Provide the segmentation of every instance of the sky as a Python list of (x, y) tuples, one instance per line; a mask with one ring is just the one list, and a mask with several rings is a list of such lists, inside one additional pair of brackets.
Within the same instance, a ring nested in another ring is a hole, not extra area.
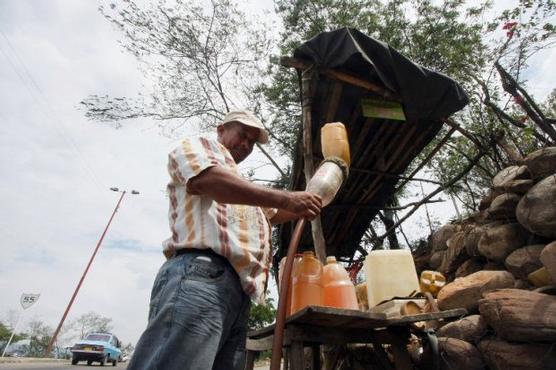
[[(19, 330), (23, 330), (31, 319), (41, 320), (55, 329), (121, 194), (108, 189), (113, 186), (123, 190), (139, 190), (139, 195), (126, 194), (68, 316), (68, 321), (90, 311), (113, 319), (114, 333), (126, 343), (135, 343), (146, 324), (150, 289), (157, 271), (164, 260), (160, 243), (169, 236), (165, 188), (168, 178), (166, 167), (167, 153), (179, 143), (179, 137), (170, 138), (161, 136), (153, 121), (144, 119), (126, 123), (119, 129), (87, 120), (78, 106), (79, 101), (90, 94), (107, 94), (113, 96), (132, 96), (148, 88), (150, 82), (140, 73), (135, 59), (123, 51), (118, 43), (119, 35), (97, 10), (99, 3), (92, 1), (60, 1), (0, 0), (0, 157), (0, 251), (0, 319), (13, 318), (13, 313), (23, 314)], [(530, 78), (539, 81), (533, 93), (539, 97), (549, 91), (555, 53), (538, 58)], [(424, 209), (415, 214), (404, 230), (415, 238), (426, 236)], [(451, 201), (429, 207), (435, 219), (444, 222), (455, 214)], [(22, 293), (41, 293), (40, 300), (33, 306), (23, 312), (19, 302)], [(271, 2), (252, 1), (245, 4), (253, 12), (272, 7)], [(243, 170), (259, 165), (256, 153), (255, 159), (244, 164)], [(200, 135), (199, 129), (191, 129), (187, 134)]]

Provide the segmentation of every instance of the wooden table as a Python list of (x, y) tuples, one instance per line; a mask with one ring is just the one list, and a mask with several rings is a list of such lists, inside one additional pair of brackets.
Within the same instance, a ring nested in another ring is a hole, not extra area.
[[(372, 343), (385, 368), (393, 368), (381, 344), (391, 344), (396, 369), (408, 370), (413, 368), (407, 349), (407, 345), (411, 334), (411, 323), (426, 321), (461, 317), (466, 314), (466, 309), (456, 309), (433, 313), (427, 313), (387, 319), (384, 313), (375, 313), (316, 306), (309, 306), (287, 318), (284, 336), (285, 360), (290, 370), (303, 370), (304, 352), (304, 346), (313, 348), (312, 369), (320, 369), (320, 344), (341, 345), (349, 343)], [(256, 352), (272, 349), (274, 325), (270, 326), (248, 333), (246, 370), (252, 370)]]

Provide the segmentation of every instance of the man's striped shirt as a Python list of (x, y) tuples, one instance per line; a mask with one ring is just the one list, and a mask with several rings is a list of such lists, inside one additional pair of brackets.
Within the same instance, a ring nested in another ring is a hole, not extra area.
[(186, 189), (186, 185), (189, 180), (212, 166), (221, 166), (239, 175), (236, 164), (229, 151), (217, 141), (201, 137), (185, 139), (180, 146), (169, 154), (168, 169), (171, 179), (167, 187), (170, 203), (169, 212), (170, 238), (163, 242), (164, 253), (169, 259), (177, 249), (184, 248), (210, 249), (227, 258), (237, 273), (244, 291), (257, 303), (263, 303), (271, 260), (271, 226), (269, 219), (276, 213), (276, 209), (266, 209), (251, 206), (219, 203), (206, 196), (190, 194)]

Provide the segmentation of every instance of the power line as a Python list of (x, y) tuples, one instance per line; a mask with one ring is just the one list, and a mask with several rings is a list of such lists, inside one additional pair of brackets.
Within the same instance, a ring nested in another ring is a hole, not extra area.
[[(21, 81), (37, 105), (38, 105), (46, 119), (51, 121), (56, 132), (75, 152), (79, 160), (82, 162), (85, 172), (89, 176), (99, 192), (107, 187), (101, 185), (95, 173), (83, 154), (79, 149), (77, 145), (69, 133), (64, 133), (65, 128), (62, 122), (52, 108), (50, 103), (42, 90), (39, 86), (26, 66), (23, 60), (12, 45), (5, 33), (0, 28), (0, 31), (12, 53), (15, 57), (14, 60), (19, 64), (20, 68), (25, 74), (27, 78), (32, 84), (32, 89), (27, 81), (22, 75), (6, 51), (0, 47), (0, 49), (8, 61), (10, 65)], [(59, 122), (60, 127), (57, 126)]]

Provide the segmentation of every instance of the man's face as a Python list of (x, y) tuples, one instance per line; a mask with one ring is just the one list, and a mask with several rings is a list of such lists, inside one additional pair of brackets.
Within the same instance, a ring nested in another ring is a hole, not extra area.
[(253, 146), (257, 140), (260, 134), (259, 129), (236, 122), (232, 122), (218, 126), (217, 130), (219, 142), (229, 150), (236, 163), (240, 163), (242, 161), (252, 152)]

